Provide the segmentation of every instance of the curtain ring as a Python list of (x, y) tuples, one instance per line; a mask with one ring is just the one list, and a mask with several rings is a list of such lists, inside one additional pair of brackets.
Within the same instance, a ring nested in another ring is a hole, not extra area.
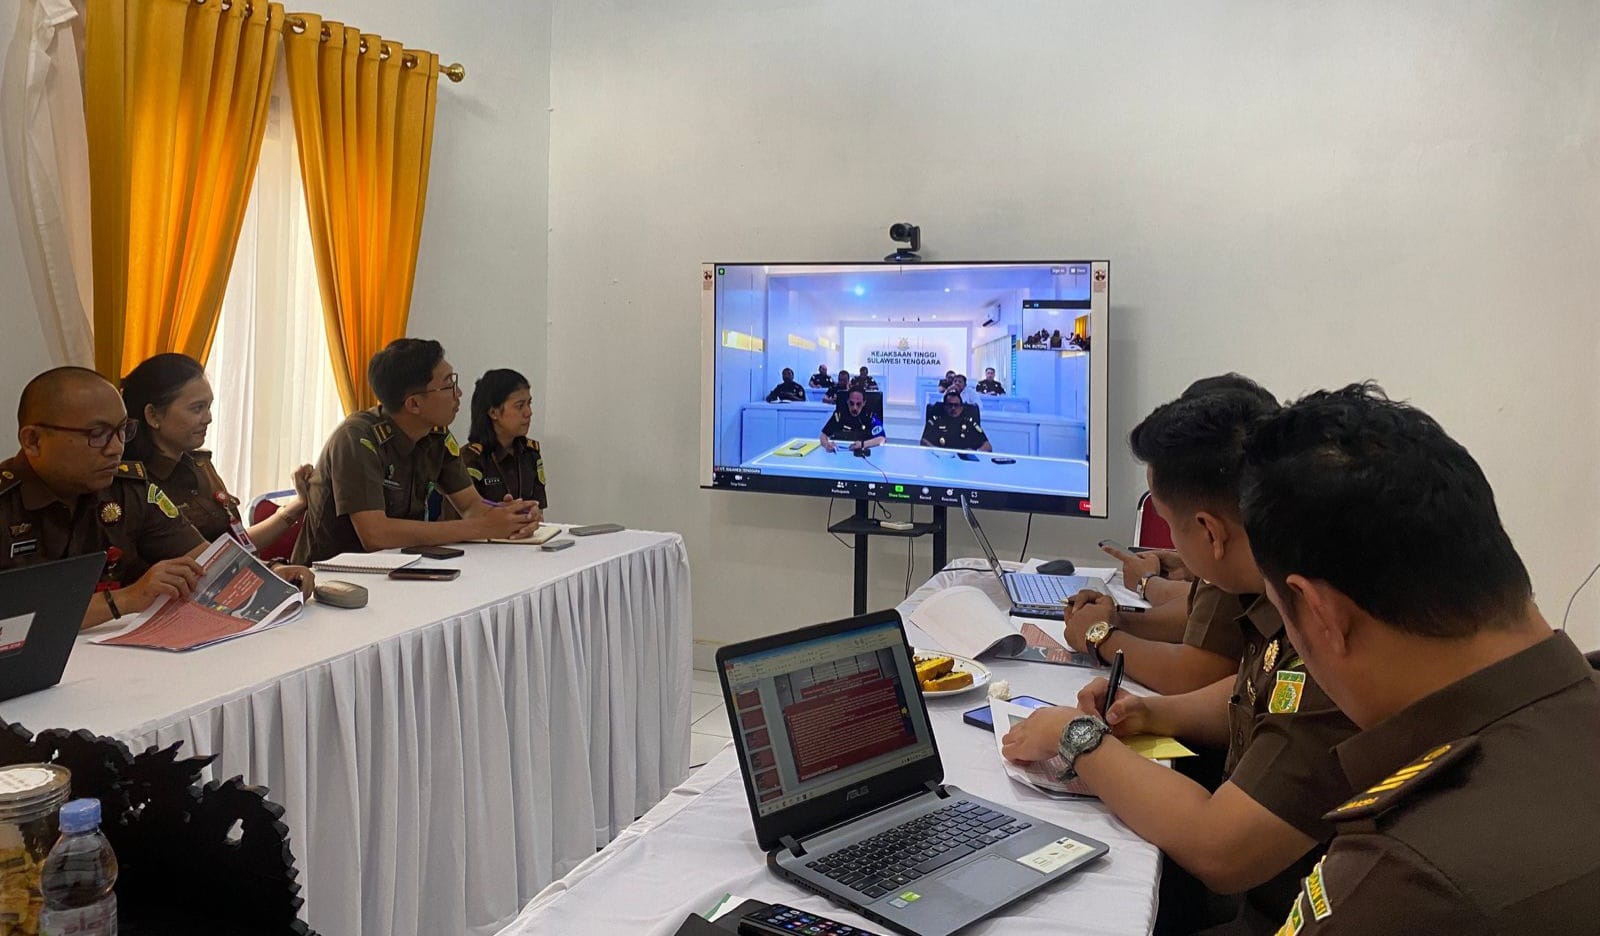
[(305, 33), (308, 27), (306, 22), (303, 18), (297, 17), (290, 17), (287, 22), (291, 31), (298, 35)]
[(220, 8), (223, 13), (230, 12), (233, 6), (232, 0), (221, 0)]
[(412, 69), (416, 67), (418, 63), (416, 56), (407, 53), (402, 60), (403, 67), (407, 69)]
[(379, 57), (380, 61), (387, 61), (391, 56), (391, 51), (387, 44), (383, 44), (380, 50)]
[(359, 54), (364, 55), (368, 53), (368, 44), (365, 38), (361, 38), (359, 45)]
[(332, 34), (328, 26), (325, 23), (321, 28), (320, 37), (320, 41), (327, 42), (331, 40)]

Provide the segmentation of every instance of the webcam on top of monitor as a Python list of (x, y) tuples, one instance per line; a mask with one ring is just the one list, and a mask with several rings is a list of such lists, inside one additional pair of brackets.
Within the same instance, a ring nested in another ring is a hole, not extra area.
[(899, 248), (883, 259), (888, 262), (920, 262), (920, 226), (905, 222), (896, 222), (889, 227), (889, 236), (892, 241), (910, 245), (905, 248)]

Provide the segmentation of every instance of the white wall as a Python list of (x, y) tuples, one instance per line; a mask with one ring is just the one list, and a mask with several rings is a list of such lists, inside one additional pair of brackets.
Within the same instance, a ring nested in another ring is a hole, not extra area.
[[(698, 637), (722, 642), (849, 614), (851, 555), (824, 535), (826, 501), (697, 490), (699, 262), (710, 259), (821, 260), (882, 257), (891, 220), (920, 222), (930, 259), (1094, 256), (1112, 260), (1112, 438), (1197, 376), (1236, 368), (1284, 395), (1371, 376), (1432, 412), (1482, 460), (1548, 613), (1555, 616), (1600, 550), (1600, 393), (1596, 393), (1600, 75), (1592, 55), (1600, 8), (1585, 0), (1541, 4), (1535, 18), (1522, 3), (1007, 2), (930, 4), (589, 0), (556, 5), (551, 78), (549, 464), (560, 515), (683, 531), (692, 549)], [(1033, 524), (1033, 553), (1086, 556), (1098, 537), (1128, 535), (1128, 509), (1103, 522), (1041, 518)], [(904, 545), (878, 543), (871, 604), (886, 607), (901, 597)], [(1141, 486), (1134, 464), (1113, 460), (1112, 501), (1130, 507)], [(1600, 588), (1575, 612), (1583, 645), (1600, 645)], [(1023, 517), (995, 518), (990, 535), (1015, 553)]]
[[(545, 369), (550, 0), (490, 0), (473, 4), (470, 16), (454, 6), (425, 0), (321, 0), (311, 8), (327, 16), (439, 54), (444, 62), (462, 61), (469, 75), (462, 85), (440, 80), (429, 192), (409, 332), (442, 340), (470, 398), (471, 382), (487, 368), (506, 366), (520, 370), (539, 388)], [(0, 443), (9, 457), (15, 436), (15, 399), (30, 376), (50, 366), (26, 283), (9, 189), (0, 184), (0, 282), (14, 284), (3, 312), (4, 340), (0, 342)], [(0, 2), (0, 68), (4, 63), (16, 3)], [(535, 399), (535, 433), (544, 424), (543, 400)], [(464, 439), (468, 422), (465, 399), (456, 430)]]

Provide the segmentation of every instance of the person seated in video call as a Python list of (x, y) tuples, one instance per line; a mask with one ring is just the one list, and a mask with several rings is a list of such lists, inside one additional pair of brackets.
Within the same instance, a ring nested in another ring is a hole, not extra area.
[(938, 382), (938, 387), (941, 393), (948, 390), (956, 375), (955, 370), (948, 370), (942, 379)]
[(849, 449), (853, 451), (869, 449), (883, 444), (887, 441), (883, 424), (875, 414), (866, 410), (864, 391), (853, 389), (848, 392), (847, 402), (844, 411), (835, 411), (821, 431), (820, 442), (830, 454), (836, 451), (838, 442), (847, 442)]
[(982, 395), (998, 396), (1007, 394), (1005, 388), (996, 378), (996, 369), (991, 367), (985, 369), (985, 378), (976, 385), (976, 392)]
[(965, 405), (974, 406), (979, 404), (977, 396), (969, 386), (967, 376), (958, 373), (954, 377), (950, 386), (946, 389), (946, 393), (957, 393)]
[(943, 406), (935, 409), (927, 422), (921, 441), (921, 445), (957, 450), (992, 452), (992, 446), (978, 420), (977, 414), (967, 408), (956, 391), (952, 390), (945, 394)]
[(828, 392), (824, 395), (823, 402), (831, 404), (836, 404), (845, 398), (851, 388), (851, 380), (847, 370), (841, 370), (837, 376), (837, 382), (828, 388)]
[(782, 380), (766, 397), (766, 402), (806, 402), (805, 388), (794, 380), (794, 372), (792, 368), (783, 368), (782, 373)]
[(826, 364), (819, 364), (818, 371), (810, 377), (808, 382), (810, 387), (823, 390), (831, 389), (833, 385), (833, 379), (829, 374)]
[(858, 375), (850, 382), (850, 388), (869, 391), (879, 390), (877, 382), (871, 377), (867, 366), (864, 365), (860, 367)]
[[(517, 499), (490, 505), (478, 493), (462, 459), (460, 448), (447, 428), (460, 409), (459, 379), (438, 341), (404, 338), (395, 340), (372, 357), (367, 378), (381, 405), (354, 413), (337, 428), (322, 451), (310, 486), (309, 509), (293, 554), (298, 565), (321, 561), (343, 552), (363, 552), (410, 546), (439, 545), (468, 540), (527, 537), (539, 526), (543, 513), (537, 502)], [(436, 487), (453, 505), (462, 519), (426, 522), (427, 494)]]

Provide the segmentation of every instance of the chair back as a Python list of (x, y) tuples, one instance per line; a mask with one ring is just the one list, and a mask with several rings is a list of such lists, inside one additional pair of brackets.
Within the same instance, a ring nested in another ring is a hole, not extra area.
[[(305, 520), (304, 514), (272, 543), (256, 543), (259, 558), (264, 561), (290, 558)], [(290, 490), (272, 492), (258, 496), (251, 501), (248, 512), (248, 525), (253, 525), (273, 516), (280, 509), (275, 499), (295, 496), (296, 491)]]
[(1137, 547), (1159, 549), (1173, 549), (1174, 545), (1170, 528), (1166, 522), (1157, 514), (1150, 502), (1151, 496), (1147, 490), (1138, 500), (1132, 546)]

